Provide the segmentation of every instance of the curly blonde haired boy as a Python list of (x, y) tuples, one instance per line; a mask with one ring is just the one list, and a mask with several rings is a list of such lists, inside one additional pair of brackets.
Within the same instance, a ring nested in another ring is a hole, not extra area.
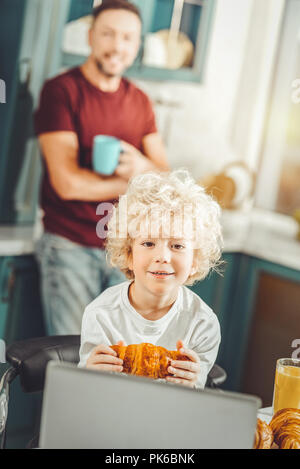
[(188, 386), (203, 388), (210, 370), (216, 358), (220, 341), (220, 329), (217, 317), (204, 301), (186, 286), (205, 278), (210, 270), (218, 268), (222, 247), (222, 237), (220, 221), (220, 207), (193, 179), (186, 170), (177, 170), (169, 173), (150, 172), (137, 176), (131, 180), (126, 194), (119, 199), (119, 203), (114, 209), (108, 225), (107, 240), (107, 254), (111, 264), (118, 267), (129, 278), (126, 282), (108, 289), (98, 296), (86, 309), (83, 315), (79, 366), (95, 369), (122, 372), (122, 362), (109, 346), (118, 343), (128, 344), (147, 342), (170, 349), (176, 348), (189, 359), (171, 362), (167, 381)]

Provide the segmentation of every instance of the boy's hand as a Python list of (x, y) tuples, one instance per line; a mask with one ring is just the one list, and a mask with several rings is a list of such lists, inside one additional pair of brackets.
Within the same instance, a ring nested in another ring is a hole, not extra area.
[(181, 340), (178, 340), (176, 346), (177, 344), (177, 350), (182, 354), (187, 356), (191, 361), (177, 360), (171, 360), (171, 364), (168, 368), (169, 373), (174, 376), (167, 376), (165, 380), (178, 384), (182, 384), (189, 387), (194, 387), (197, 381), (198, 375), (201, 369), (200, 364), (200, 360), (197, 354), (193, 350), (184, 348), (183, 344)]
[[(86, 368), (91, 369), (108, 371), (121, 372), (123, 371), (123, 360), (117, 357), (117, 353), (112, 349), (108, 345), (100, 344), (93, 349), (87, 361)], [(125, 345), (123, 341), (119, 341), (116, 345)]]

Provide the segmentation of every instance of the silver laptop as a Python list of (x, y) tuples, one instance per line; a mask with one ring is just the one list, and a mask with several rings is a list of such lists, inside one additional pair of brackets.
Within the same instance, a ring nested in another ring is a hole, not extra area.
[(155, 381), (145, 378), (121, 374), (79, 369), (76, 365), (51, 361), (47, 368), (44, 397), (43, 401), (39, 447), (48, 449), (55, 448), (72, 449), (76, 448), (135, 449), (173, 449), (252, 448), (256, 426), (257, 412), (261, 404), (260, 399), (252, 396), (208, 389), (196, 390), (177, 385)]

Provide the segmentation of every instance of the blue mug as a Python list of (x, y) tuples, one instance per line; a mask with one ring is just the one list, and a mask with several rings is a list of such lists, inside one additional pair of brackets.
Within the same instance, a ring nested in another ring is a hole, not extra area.
[(119, 161), (119, 157), (122, 149), (120, 140), (114, 137), (105, 135), (98, 135), (94, 137), (93, 145), (92, 162), (93, 168), (95, 172), (106, 175), (110, 175), (114, 173)]

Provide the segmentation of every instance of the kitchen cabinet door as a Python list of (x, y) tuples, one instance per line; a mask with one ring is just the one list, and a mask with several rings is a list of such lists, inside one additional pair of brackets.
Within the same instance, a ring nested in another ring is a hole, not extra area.
[(246, 393), (258, 395), (262, 399), (264, 408), (272, 405), (273, 392), (276, 362), (279, 358), (290, 358), (294, 353), (296, 358), (300, 358), (300, 271), (297, 276), (291, 271), (280, 273), (269, 267), (265, 267), (259, 268), (257, 288), (249, 332), (244, 362), (241, 372), (241, 390)]
[(225, 253), (222, 258), (224, 262), (220, 269), (221, 273), (212, 272), (207, 278), (191, 287), (192, 290), (196, 293), (211, 307), (218, 317), (220, 323), (221, 333), (221, 342), (217, 359), (217, 363), (227, 371), (227, 364), (225, 351), (228, 346), (228, 336), (230, 323), (233, 312), (232, 306), (241, 265), (242, 259), (242, 255), (238, 253)]
[[(0, 338), (5, 341), (6, 346), (15, 341), (37, 336), (41, 336), (45, 335), (39, 291), (39, 277), (36, 263), (32, 256), (21, 256), (19, 257), (8, 257), (0, 258), (0, 282)], [(7, 427), (7, 448), (21, 448), (25, 446), (32, 435), (33, 431), (39, 412), (41, 401), (41, 396), (37, 394), (32, 395), (23, 393), (20, 386), (18, 377), (11, 386)], [(0, 364), (0, 371), (1, 376), (8, 367), (8, 364)]]
[(265, 261), (254, 257), (243, 255), (236, 287), (236, 292), (232, 306), (232, 313), (228, 320), (228, 332), (224, 360), (228, 373), (226, 388), (236, 391), (241, 391), (259, 395), (263, 400), (265, 405), (271, 405), (276, 358), (284, 358), (282, 354), (290, 357), (293, 352), (292, 343), (294, 339), (300, 339), (300, 272), (296, 270)]
[[(69, 0), (4, 0), (0, 1), (0, 41), (3, 46), (0, 50), (0, 78), (6, 83), (6, 103), (0, 105), (0, 224), (31, 224), (35, 222), (39, 192), (39, 184), (41, 172), (40, 155), (37, 141), (34, 135), (33, 122), (33, 112), (39, 98), (40, 89), (45, 79), (59, 71), (62, 26), (65, 22), (66, 9), (69, 5)], [(55, 41), (60, 42), (58, 46)]]
[(9, 308), (9, 297), (12, 285), (14, 281), (14, 275), (11, 263), (10, 258), (0, 258), (0, 338), (5, 341), (5, 333), (7, 324), (7, 320)]
[[(7, 166), (9, 162), (7, 158), (12, 140), (11, 135), (13, 130), (15, 110), (17, 106), (16, 98), (19, 85), (18, 81), (19, 75), (18, 64), (18, 60), (20, 53), (23, 25), (23, 21), (26, 8), (27, 0), (16, 0), (12, 3), (11, 0), (3, 0), (1, 3), (0, 26), (0, 41), (2, 45), (0, 49), (0, 78), (5, 82), (6, 88), (6, 102), (0, 105), (0, 139), (1, 143), (0, 152), (0, 222), (6, 222), (4, 213), (6, 210), (5, 202), (7, 203), (7, 186)], [(15, 172), (20, 165), (20, 155), (14, 155)], [(25, 128), (28, 122), (23, 122)]]

